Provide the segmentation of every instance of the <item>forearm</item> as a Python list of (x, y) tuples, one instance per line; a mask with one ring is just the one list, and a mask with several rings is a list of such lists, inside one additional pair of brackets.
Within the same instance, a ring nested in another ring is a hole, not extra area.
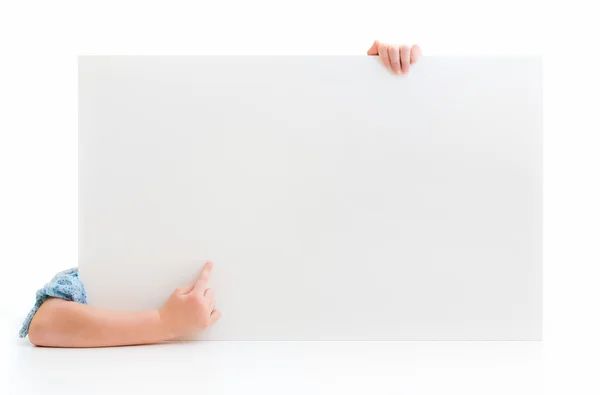
[(33, 318), (29, 331), (29, 338), (32, 343), (39, 346), (58, 347), (98, 347), (149, 344), (168, 340), (170, 336), (161, 320), (158, 310), (134, 312), (125, 312), (102, 309), (91, 306), (59, 299), (49, 299), (40, 308)]

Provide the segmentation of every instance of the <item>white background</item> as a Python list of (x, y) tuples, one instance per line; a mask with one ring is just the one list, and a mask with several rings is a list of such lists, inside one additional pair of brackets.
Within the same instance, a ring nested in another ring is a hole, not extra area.
[[(25, 380), (41, 379), (44, 385), (66, 386), (72, 377), (90, 377), (106, 387), (106, 377), (126, 388), (148, 387), (159, 390), (171, 385), (186, 390), (217, 392), (274, 393), (304, 391), (398, 393), (511, 393), (515, 394), (562, 393), (598, 393), (600, 338), (598, 267), (600, 256), (599, 117), (600, 65), (597, 47), (598, 26), (589, 1), (550, 2), (542, 1), (359, 1), (261, 1), (168, 2), (137, 1), (52, 1), (1, 1), (0, 14), (0, 263), (3, 267), (0, 306), (0, 392), (18, 393), (25, 389)], [(148, 374), (124, 374), (118, 361), (126, 361), (130, 349), (104, 350), (35, 350), (15, 339), (20, 321), (33, 301), (33, 291), (58, 270), (77, 264), (77, 54), (363, 54), (375, 38), (395, 42), (420, 43), (425, 54), (540, 54), (544, 56), (544, 341), (540, 343), (339, 343), (277, 344), (230, 343), (167, 349), (162, 346), (136, 349)]]

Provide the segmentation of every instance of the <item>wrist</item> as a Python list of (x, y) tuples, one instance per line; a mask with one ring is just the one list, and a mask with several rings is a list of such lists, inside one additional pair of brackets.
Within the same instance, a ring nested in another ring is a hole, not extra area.
[(169, 340), (175, 338), (176, 336), (167, 318), (164, 313), (164, 309), (159, 309), (154, 312), (157, 317), (157, 329), (160, 335), (163, 340)]

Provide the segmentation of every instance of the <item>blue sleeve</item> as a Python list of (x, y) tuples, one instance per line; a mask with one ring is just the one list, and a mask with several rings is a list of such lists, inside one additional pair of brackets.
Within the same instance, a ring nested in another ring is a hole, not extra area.
[(42, 304), (49, 298), (57, 298), (80, 303), (87, 304), (87, 298), (85, 290), (82, 283), (79, 278), (78, 270), (75, 268), (63, 271), (55, 275), (53, 279), (36, 292), (36, 301), (32, 309), (27, 316), (19, 333), (19, 337), (23, 338), (27, 336), (30, 324), (35, 314)]

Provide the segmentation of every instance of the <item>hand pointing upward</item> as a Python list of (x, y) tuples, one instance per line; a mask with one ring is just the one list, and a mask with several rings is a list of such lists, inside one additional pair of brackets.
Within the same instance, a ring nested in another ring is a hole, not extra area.
[(166, 330), (169, 338), (173, 338), (192, 334), (201, 330), (205, 329), (214, 323), (221, 317), (221, 313), (214, 308), (216, 304), (214, 294), (211, 288), (209, 288), (209, 281), (213, 266), (213, 262), (207, 262), (202, 269), (199, 278), (193, 283), (177, 289), (173, 292), (160, 311), (160, 315)]

